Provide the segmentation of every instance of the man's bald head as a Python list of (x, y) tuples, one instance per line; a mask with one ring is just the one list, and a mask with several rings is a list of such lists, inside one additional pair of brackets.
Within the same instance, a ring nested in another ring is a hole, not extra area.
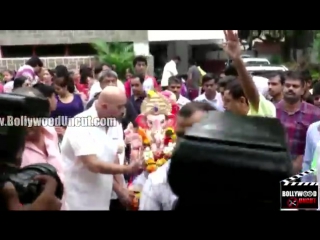
[(97, 109), (99, 116), (104, 117), (114, 117), (118, 119), (122, 117), (125, 110), (125, 106), (127, 101), (126, 96), (124, 91), (120, 89), (116, 86), (106, 86), (102, 91), (99, 96), (97, 103), (96, 102)]

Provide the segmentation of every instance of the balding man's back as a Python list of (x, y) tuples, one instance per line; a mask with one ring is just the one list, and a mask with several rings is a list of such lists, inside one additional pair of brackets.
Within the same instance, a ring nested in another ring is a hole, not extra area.
[(118, 87), (116, 86), (106, 86), (101, 92), (98, 97), (98, 102), (106, 102), (110, 103), (118, 101), (124, 101), (122, 100), (127, 98), (126, 97), (125, 92)]

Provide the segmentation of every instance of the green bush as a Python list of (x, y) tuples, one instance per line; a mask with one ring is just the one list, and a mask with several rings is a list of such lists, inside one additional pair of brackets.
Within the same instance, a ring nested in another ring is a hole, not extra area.
[(118, 42), (114, 43), (107, 43), (101, 40), (97, 40), (92, 43), (93, 48), (97, 51), (97, 55), (99, 59), (100, 62), (105, 63), (111, 64), (116, 66), (116, 71), (119, 77), (119, 79), (125, 79), (125, 74), (127, 68), (128, 70), (128, 67), (131, 71), (133, 67), (132, 61), (133, 62), (134, 57), (133, 44), (129, 43), (122, 43)]
[(282, 58), (280, 55), (273, 55), (270, 59), (270, 63), (273, 64), (279, 65), (283, 63)]

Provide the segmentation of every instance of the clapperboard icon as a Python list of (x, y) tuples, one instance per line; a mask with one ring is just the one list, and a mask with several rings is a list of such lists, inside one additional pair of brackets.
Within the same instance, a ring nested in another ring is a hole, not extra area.
[(311, 168), (311, 170), (306, 171), (281, 181), (280, 183), (281, 205), (281, 210), (318, 210), (318, 182), (296, 182), (302, 177), (310, 174), (314, 174), (315, 170)]

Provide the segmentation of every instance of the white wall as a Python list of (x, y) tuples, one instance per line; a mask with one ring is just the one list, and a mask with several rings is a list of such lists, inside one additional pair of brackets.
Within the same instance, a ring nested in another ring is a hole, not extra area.
[(149, 55), (149, 43), (147, 42), (135, 42), (133, 45), (135, 55), (142, 55), (146, 56)]
[(148, 40), (151, 41), (167, 41), (188, 40), (208, 40), (213, 39), (218, 40), (222, 40), (224, 39), (224, 35), (223, 30), (148, 30)]

